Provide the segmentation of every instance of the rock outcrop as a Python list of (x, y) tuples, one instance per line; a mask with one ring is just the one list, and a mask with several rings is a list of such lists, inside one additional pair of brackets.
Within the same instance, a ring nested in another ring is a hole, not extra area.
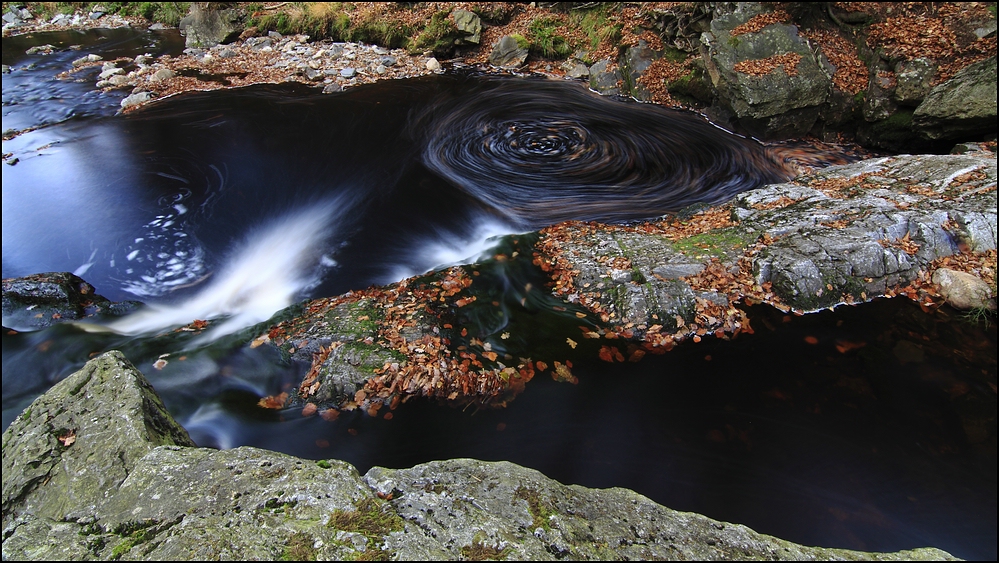
[(6, 279), (2, 281), (2, 306), (3, 326), (20, 330), (36, 330), (61, 322), (96, 316), (116, 316), (135, 310), (140, 304), (136, 302), (112, 302), (97, 293), (94, 287), (76, 275), (65, 272), (54, 272), (27, 276), (22, 278)]
[(800, 546), (743, 527), (665, 508), (625, 489), (598, 490), (560, 484), (533, 470), (508, 463), (462, 459), (427, 463), (406, 470), (372, 468), (363, 478), (350, 464), (331, 460), (311, 461), (249, 447), (223, 451), (192, 447), (185, 432), (171, 419), (144, 378), (120, 353), (110, 352), (95, 359), (33, 403), (3, 434), (3, 558), (58, 560), (269, 559), (318, 560), (366, 558), (410, 560), (477, 559), (744, 559), (845, 560), (954, 559), (947, 553), (931, 548), (883, 554)]
[(912, 117), (913, 128), (923, 137), (933, 140), (942, 139), (971, 138), (995, 131), (997, 119), (997, 60), (994, 56), (989, 59), (971, 65), (960, 71), (951, 79), (933, 88), (916, 109)]

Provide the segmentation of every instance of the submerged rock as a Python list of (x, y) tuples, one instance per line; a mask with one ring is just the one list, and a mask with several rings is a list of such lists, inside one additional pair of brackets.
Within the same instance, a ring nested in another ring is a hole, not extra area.
[(97, 294), (94, 287), (76, 275), (66, 272), (56, 272), (31, 275), (20, 278), (5, 279), (2, 283), (2, 304), (3, 326), (20, 330), (37, 330), (61, 322), (102, 315), (116, 316), (135, 310), (140, 304), (136, 302), (113, 303), (106, 298)]
[(601, 490), (559, 484), (538, 472), (509, 463), (462, 459), (427, 463), (401, 470), (374, 468), (363, 477), (349, 464), (333, 460), (316, 462), (249, 447), (223, 451), (192, 447), (186, 433), (171, 419), (142, 375), (116, 351), (96, 358), (34, 402), (3, 434), (3, 558), (8, 559), (253, 559), (336, 560), (363, 558), (425, 560), (501, 558), (546, 560), (599, 558), (864, 560), (953, 559), (948, 553), (930, 547), (894, 553), (869, 553), (802, 546), (691, 513), (675, 512), (625, 488)]

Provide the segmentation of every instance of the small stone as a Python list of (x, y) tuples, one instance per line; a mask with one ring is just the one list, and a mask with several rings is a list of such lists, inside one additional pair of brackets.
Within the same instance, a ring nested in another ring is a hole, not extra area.
[(95, 54), (89, 54), (85, 56), (77, 59), (72, 62), (72, 67), (77, 67), (89, 63), (98, 61), (103, 60), (103, 57)]
[(131, 83), (131, 79), (127, 76), (119, 74), (111, 77), (108, 81), (111, 87), (119, 88), (129, 86)]
[(965, 310), (983, 308), (995, 311), (996, 304), (991, 293), (991, 289), (988, 284), (978, 277), (971, 274), (945, 268), (939, 268), (933, 273), (932, 282), (940, 287), (940, 292), (948, 304), (957, 309)]
[(132, 94), (122, 100), (120, 104), (122, 109), (125, 109), (151, 100), (153, 96), (150, 92), (141, 92), (136, 94)]
[(11, 69), (9, 65), (4, 65), (6, 64), (2, 65), (2, 74), (7, 74), (11, 73)]
[(343, 78), (349, 79), (354, 77), (356, 73), (356, 69), (351, 67), (341, 69), (340, 74)]
[(585, 64), (580, 62), (575, 64), (572, 69), (568, 71), (567, 76), (575, 79), (580, 78), (584, 78), (588, 77), (590, 73), (589, 68)]
[(520, 47), (515, 37), (507, 35), (501, 38), (494, 47), (489, 57), (490, 64), (496, 67), (511, 69), (518, 68), (523, 65), (527, 58), (528, 54), (528, 49)]
[(437, 71), (441, 69), (441, 65), (436, 58), (431, 57), (427, 60), (426, 65), (427, 70), (432, 71)]
[(152, 82), (158, 82), (172, 78), (176, 75), (171, 69), (163, 68), (158, 70), (150, 76), (149, 81)]
[(385, 74), (387, 71), (386, 67), (383, 65), (379, 64), (374, 70), (375, 73), (381, 75)]
[(379, 59), (380, 64), (386, 67), (390, 67), (396, 65), (397, 61), (396, 57), (390, 56), (384, 56)]
[(114, 76), (125, 74), (124, 69), (113, 67), (101, 72), (98, 76), (99, 80), (108, 80)]
[(329, 84), (323, 88), (323, 93), (326, 94), (340, 92), (342, 92), (343, 89), (341, 85), (334, 83)]

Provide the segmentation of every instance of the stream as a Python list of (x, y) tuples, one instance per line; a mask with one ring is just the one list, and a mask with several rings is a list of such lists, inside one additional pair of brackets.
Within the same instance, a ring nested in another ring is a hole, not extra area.
[[(53, 77), (88, 52), (111, 58), (180, 53), (184, 41), (175, 31), (141, 32), (126, 29), (41, 33), (3, 40), (3, 131), (3, 278), (53, 271), (74, 271), (110, 300), (141, 300), (147, 307), (130, 316), (101, 324), (63, 324), (33, 332), (3, 323), (3, 428), (39, 395), (101, 351), (119, 348), (149, 378), (169, 409), (199, 445), (221, 448), (251, 445), (314, 459), (343, 459), (363, 472), (373, 466), (406, 467), (429, 460), (462, 457), (516, 462), (565, 483), (633, 489), (666, 506), (740, 524), (798, 543), (880, 552), (934, 545), (962, 558), (996, 559), (996, 329), (946, 308), (928, 314), (906, 299), (885, 300), (798, 317), (763, 306), (746, 307), (756, 333), (728, 341), (705, 338), (635, 364), (607, 364), (585, 350), (567, 351), (578, 385), (537, 378), (506, 409), (456, 409), (426, 401), (408, 401), (388, 420), (346, 411), (336, 421), (259, 408), (256, 401), (299, 383), (308, 367), (287, 362), (272, 347), (245, 345), (297, 302), (396, 281), (454, 263), (487, 272), (499, 300), (513, 275), (536, 275), (528, 254), (499, 266), (493, 250), (543, 226), (569, 219), (623, 222), (652, 218), (700, 203), (719, 203), (742, 191), (788, 178), (761, 145), (718, 128), (696, 114), (602, 98), (574, 84), (540, 78), (507, 78), (454, 74), (383, 82), (326, 95), (300, 84), (269, 85), (177, 95), (125, 115), (116, 115), (125, 92), (94, 92), (99, 65), (61, 81)], [(503, 328), (531, 346), (553, 346), (565, 337), (553, 312), (511, 310)], [(196, 319), (214, 319), (202, 335), (172, 330)], [(45, 43), (58, 48), (50, 55), (25, 55), (26, 48)]]

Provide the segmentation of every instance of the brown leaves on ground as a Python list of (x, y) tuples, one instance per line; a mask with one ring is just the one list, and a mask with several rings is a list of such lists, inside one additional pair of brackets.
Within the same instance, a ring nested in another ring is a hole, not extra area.
[(769, 13), (760, 14), (733, 29), (730, 33), (732, 37), (747, 33), (751, 33), (760, 31), (765, 27), (772, 24), (790, 22), (791, 16), (785, 11), (779, 9)]
[(834, 86), (846, 92), (851, 95), (855, 95), (868, 87), (868, 80), (869, 72), (865, 63), (860, 59), (856, 45), (847, 40), (839, 33), (835, 31), (815, 29), (801, 30), (801, 35), (819, 45), (823, 54), (827, 57), (836, 70), (832, 78)]
[(789, 77), (797, 76), (797, 65), (801, 60), (801, 56), (793, 52), (789, 52), (768, 57), (764, 59), (754, 59), (742, 61), (732, 66), (735, 71), (753, 76), (763, 76), (769, 74), (780, 66)]
[(885, 248), (898, 248), (910, 255), (914, 255), (920, 250), (920, 245), (912, 240), (909, 231), (904, 236), (898, 239), (892, 240), (883, 239), (877, 241)]

